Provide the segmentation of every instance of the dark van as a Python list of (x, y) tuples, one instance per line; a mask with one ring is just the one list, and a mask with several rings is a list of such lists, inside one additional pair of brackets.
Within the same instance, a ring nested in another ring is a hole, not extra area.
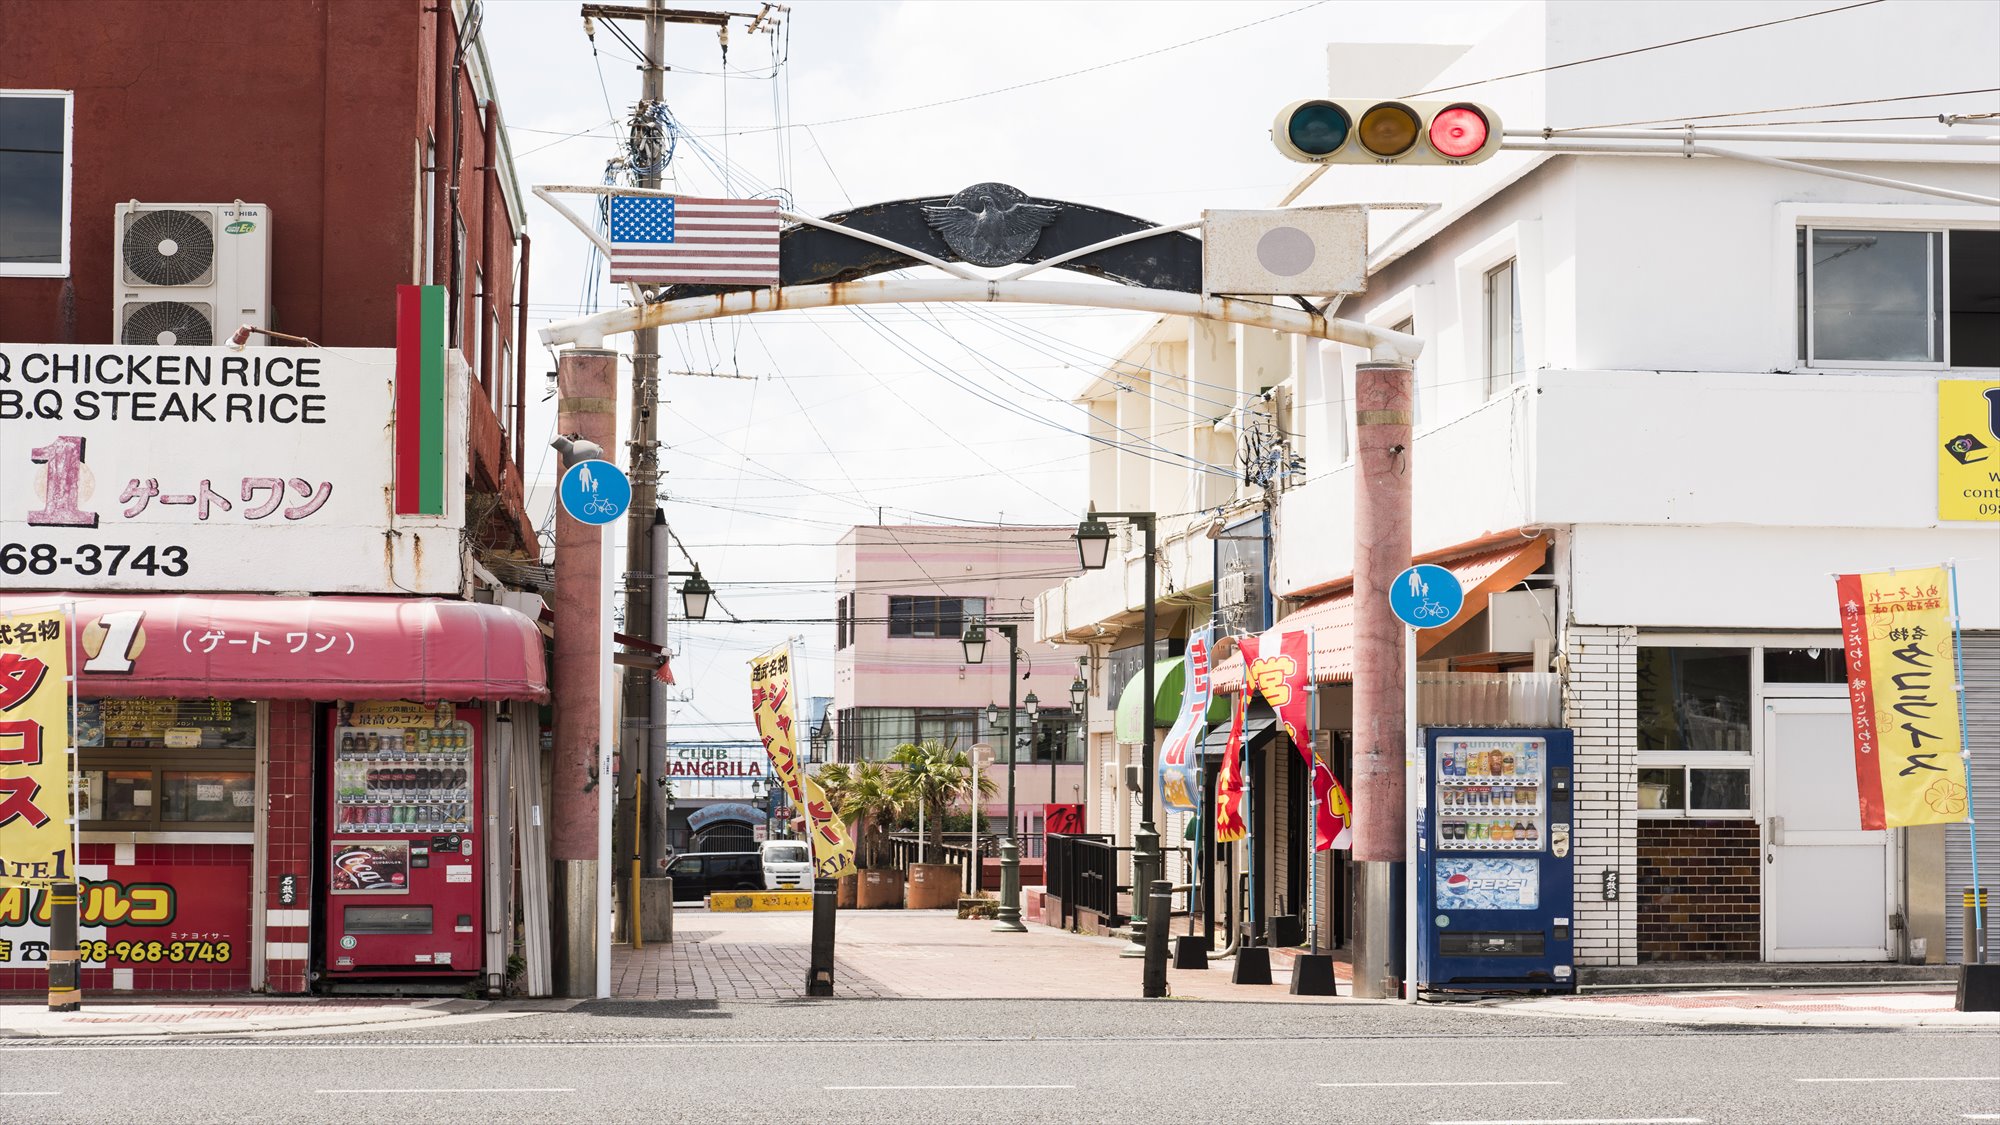
[(766, 886), (761, 854), (757, 852), (688, 853), (675, 859), (668, 868), (675, 901), (701, 901), (713, 892), (744, 891), (761, 891)]

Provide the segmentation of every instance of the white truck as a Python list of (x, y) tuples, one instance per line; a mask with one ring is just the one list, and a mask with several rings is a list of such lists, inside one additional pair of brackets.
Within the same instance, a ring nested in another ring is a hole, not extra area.
[(809, 891), (813, 889), (814, 869), (807, 843), (797, 840), (766, 840), (760, 846), (766, 889), (773, 891), (787, 890), (798, 891)]

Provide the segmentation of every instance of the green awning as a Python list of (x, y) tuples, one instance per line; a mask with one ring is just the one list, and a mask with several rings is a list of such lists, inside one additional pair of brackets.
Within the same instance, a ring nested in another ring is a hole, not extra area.
[[(1186, 681), (1185, 657), (1174, 657), (1157, 664), (1155, 668), (1156, 691), (1153, 712), (1156, 727), (1171, 727), (1180, 712)], [(1115, 711), (1114, 736), (1118, 742), (1135, 744), (1144, 740), (1141, 722), (1143, 702), (1143, 675), (1135, 675), (1121, 694)], [(1210, 724), (1229, 721), (1229, 706), (1220, 694), (1212, 696), (1206, 718)]]

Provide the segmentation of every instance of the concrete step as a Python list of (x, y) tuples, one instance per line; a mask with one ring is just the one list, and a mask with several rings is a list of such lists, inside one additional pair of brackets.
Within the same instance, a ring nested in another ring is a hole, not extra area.
[(1904, 985), (1919, 984), (1955, 986), (1958, 968), (1948, 965), (1910, 965), (1879, 962), (1833, 963), (1717, 962), (1666, 962), (1632, 966), (1577, 967), (1579, 991), (1694, 989), (1742, 987), (1792, 987), (1810, 985)]

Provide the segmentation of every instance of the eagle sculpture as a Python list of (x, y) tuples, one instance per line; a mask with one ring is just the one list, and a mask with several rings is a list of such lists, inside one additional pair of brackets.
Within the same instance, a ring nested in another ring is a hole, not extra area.
[(1022, 260), (1037, 245), (1042, 229), (1054, 222), (1061, 212), (1061, 204), (1032, 202), (1020, 190), (1001, 183), (982, 183), (959, 191), (946, 204), (923, 204), (924, 217), (962, 261), (975, 265), (993, 267), (1009, 265)]

